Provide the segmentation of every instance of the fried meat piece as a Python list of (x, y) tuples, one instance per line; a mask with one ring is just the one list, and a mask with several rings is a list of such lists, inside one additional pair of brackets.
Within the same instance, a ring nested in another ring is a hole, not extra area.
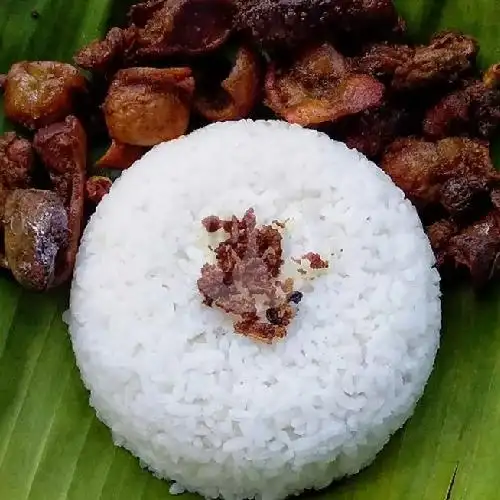
[(0, 137), (0, 227), (2, 224), (6, 198), (10, 190), (30, 187), (31, 179), (31, 174), (33, 169), (34, 155), (31, 144), (27, 139), (19, 138), (14, 132), (9, 132)]
[(436, 84), (453, 83), (462, 75), (472, 68), (478, 51), (478, 44), (473, 38), (459, 33), (449, 32), (443, 32), (434, 36), (428, 46), (417, 47), (414, 55), (410, 60), (395, 69), (392, 85), (396, 90), (409, 90), (432, 86)]
[(85, 185), (85, 191), (86, 199), (95, 205), (99, 203), (105, 195), (109, 193), (112, 185), (112, 181), (108, 177), (102, 176), (93, 176), (88, 178)]
[(407, 45), (400, 44), (376, 43), (368, 47), (361, 56), (354, 57), (349, 60), (350, 67), (352, 71), (369, 74), (383, 80), (391, 80), (397, 68), (406, 64), (414, 57), (415, 49)]
[(245, 118), (249, 115), (258, 100), (260, 92), (260, 71), (258, 57), (251, 49), (242, 46), (237, 52), (234, 64), (227, 78), (223, 80), (220, 86), (215, 92), (205, 91), (202, 86), (195, 91), (194, 107), (202, 116), (211, 121), (235, 120)]
[(426, 232), (428, 237), (436, 259), (436, 264), (438, 268), (442, 268), (446, 264), (449, 259), (448, 252), (448, 247), (450, 243), (450, 239), (456, 234), (458, 233), (458, 228), (454, 222), (444, 219), (436, 222), (426, 228)]
[(494, 89), (498, 89), (500, 86), (500, 63), (496, 63), (489, 67), (485, 72), (483, 76), (483, 82), (487, 88)]
[(128, 168), (145, 154), (148, 148), (126, 144), (119, 143), (113, 140), (110, 146), (104, 155), (100, 158), (96, 164), (97, 167), (123, 170)]
[(479, 288), (485, 285), (495, 274), (498, 270), (499, 262), (498, 257), (500, 253), (500, 212), (492, 211), (483, 218), (475, 222), (450, 239), (448, 250), (448, 254), (454, 261), (456, 266), (462, 266), (468, 269), (472, 278), (474, 285)]
[(87, 159), (86, 134), (79, 121), (73, 116), (68, 116), (65, 121), (54, 124), (42, 129), (35, 134), (34, 145), (48, 171), (55, 191), (62, 200), (68, 215), (68, 225), (69, 233), (68, 244), (64, 253), (58, 261), (55, 275), (52, 285), (57, 286), (65, 282), (70, 278), (74, 265), (83, 226), (86, 168)]
[(144, 68), (129, 68), (118, 72), (111, 85), (104, 104), (105, 117), (110, 136), (117, 142), (139, 146), (152, 146), (179, 137), (185, 133), (189, 124), (190, 110), (190, 103), (194, 90), (194, 81), (189, 68), (170, 68), (166, 69)]
[(396, 140), (388, 149), (382, 160), (382, 168), (405, 193), (408, 198), (420, 209), (435, 203), (441, 203), (455, 214), (461, 213), (466, 207), (469, 211), (470, 204), (483, 189), (483, 184), (488, 186), (499, 181), (499, 175), (494, 169), (487, 144), (469, 139), (463, 138), (448, 138), (434, 143), (419, 139), (410, 138)]
[(158, 58), (178, 54), (189, 55), (206, 53), (219, 47), (228, 39), (234, 28), (235, 16), (235, 8), (232, 0), (166, 0), (162, 2), (147, 2), (143, 8), (135, 7), (131, 12), (131, 19), (139, 22), (138, 44), (137, 57)]
[(489, 138), (497, 131), (500, 125), (500, 90), (487, 87), (483, 82), (477, 81), (463, 89), (456, 91), (446, 96), (427, 112), (423, 125), (424, 134), (433, 139), (438, 139), (454, 135), (466, 135), (474, 137)]
[(63, 119), (74, 111), (75, 96), (85, 91), (86, 81), (76, 68), (68, 64), (50, 61), (36, 61), (34, 62), (20, 62), (13, 65), (7, 76), (5, 86), (5, 99), (4, 104), (6, 116), (13, 121), (31, 129), (36, 129)]
[(457, 176), (449, 179), (442, 184), (440, 190), (440, 202), (443, 207), (449, 214), (455, 217), (462, 217), (475, 211), (475, 209), (485, 205), (489, 200), (489, 185), (487, 177), (473, 176)]
[(355, 114), (367, 109), (380, 105), (383, 98), (384, 89), (383, 85), (371, 76), (360, 74), (348, 74), (344, 58), (330, 45), (325, 43), (318, 47), (303, 52), (290, 68), (284, 69), (278, 69), (274, 63), (270, 65), (267, 72), (265, 84), (266, 104), (275, 113), (290, 122), (305, 126), (310, 125), (315, 125), (337, 120), (345, 116)]
[(74, 60), (77, 65), (86, 70), (104, 74), (115, 71), (125, 64), (132, 55), (137, 36), (137, 30), (134, 25), (124, 29), (114, 27), (109, 31), (104, 40), (95, 40), (83, 48), (75, 55)]
[(389, 37), (395, 28), (400, 28), (400, 21), (392, 0), (276, 0), (238, 0), (238, 28), (256, 43), (266, 50), (294, 48), (305, 42), (316, 40), (324, 33), (328, 31), (346, 34), (357, 34), (356, 39), (361, 38), (370, 40), (381, 35)]
[(32, 189), (19, 189), (11, 192), (7, 199), (5, 209), (5, 233), (4, 237), (6, 261), (16, 280), (24, 287), (32, 290), (43, 291), (53, 286), (56, 279), (56, 270), (58, 257), (68, 244), (69, 233), (68, 228), (68, 216), (61, 200), (57, 194), (51, 191)]

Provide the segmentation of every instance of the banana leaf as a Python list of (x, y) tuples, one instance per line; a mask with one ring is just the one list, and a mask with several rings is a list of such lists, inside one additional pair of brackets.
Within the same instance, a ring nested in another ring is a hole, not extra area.
[[(124, 451), (113, 446), (109, 432), (96, 418), (88, 405), (87, 394), (79, 378), (66, 329), (61, 317), (68, 303), (68, 289), (42, 295), (25, 292), (7, 276), (0, 274), (0, 500), (112, 500), (132, 499), (155, 500), (169, 497), (169, 485), (143, 470), (136, 459)], [(444, 293), (444, 322), (441, 347), (434, 370), (424, 396), (410, 421), (390, 442), (372, 466), (355, 476), (314, 495), (317, 499), (356, 500), (493, 500), (500, 497), (500, 293), (493, 291), (479, 297), (465, 286)], [(107, 27), (123, 16), (130, 2), (116, 0), (0, 0), (0, 72), (5, 72), (13, 61), (28, 59), (50, 59), (69, 60), (76, 49), (103, 33)], [(498, 34), (499, 0), (398, 0), (398, 5), (414, 37), (423, 40), (440, 28), (458, 28), (477, 37), (481, 44), (480, 62), (483, 66), (500, 60), (500, 41)], [(0, 127), (5, 131), (9, 126), (0, 114)]]

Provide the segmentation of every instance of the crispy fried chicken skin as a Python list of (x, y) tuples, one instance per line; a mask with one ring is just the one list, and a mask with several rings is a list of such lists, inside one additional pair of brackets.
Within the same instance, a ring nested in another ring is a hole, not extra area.
[(227, 78), (223, 80), (219, 88), (212, 92), (203, 88), (203, 84), (197, 87), (194, 102), (195, 109), (204, 117), (210, 121), (217, 121), (234, 120), (246, 118), (255, 106), (260, 95), (261, 73), (257, 54), (251, 49), (242, 46), (237, 52), (234, 64)]
[(392, 85), (396, 90), (410, 90), (428, 87), (432, 85), (453, 83), (461, 76), (472, 68), (478, 51), (478, 45), (473, 38), (459, 33), (449, 32), (443, 32), (434, 36), (428, 46), (417, 47), (412, 58), (395, 69)]
[(26, 288), (37, 291), (43, 291), (55, 285), (57, 280), (56, 271), (58, 257), (68, 244), (69, 237), (67, 212), (59, 196), (51, 191), (32, 189), (19, 189), (11, 192), (8, 197), (5, 206), (5, 227), (4, 240), (6, 261), (10, 270), (18, 282)]
[(138, 146), (153, 146), (162, 142), (176, 138), (184, 134), (188, 128), (190, 113), (190, 104), (194, 89), (194, 81), (189, 68), (172, 68), (166, 69), (144, 68), (131, 68), (117, 72), (111, 85), (104, 104), (104, 113), (110, 136), (117, 142)]
[(314, 125), (335, 121), (345, 116), (355, 114), (367, 109), (381, 105), (383, 98), (384, 88), (382, 84), (369, 75), (357, 74), (348, 74), (344, 57), (330, 45), (325, 43), (320, 46), (303, 52), (290, 67), (283, 69), (274, 64), (270, 65), (267, 72), (265, 84), (266, 104), (274, 113), (292, 123), (296, 123), (303, 126)]
[(54, 286), (64, 283), (70, 278), (74, 265), (83, 226), (85, 186), (87, 154), (87, 144), (85, 131), (78, 120), (73, 116), (68, 116), (65, 121), (54, 124), (42, 129), (35, 134), (34, 145), (36, 150), (48, 171), (55, 191), (62, 201), (67, 212), (69, 233), (67, 246), (64, 253), (58, 261), (53, 282)]
[(160, 58), (167, 56), (181, 54), (186, 55), (201, 54), (217, 49), (228, 39), (234, 28), (235, 16), (235, 8), (232, 0), (166, 0), (162, 2), (146, 2), (134, 7), (130, 12), (130, 18), (139, 28), (137, 40), (137, 57)]
[(51, 61), (36, 61), (34, 62), (20, 62), (13, 65), (7, 74), (4, 91), (5, 95), (4, 106), (6, 115), (9, 119), (30, 129), (36, 129), (48, 125), (64, 118), (73, 112), (76, 96), (85, 91), (86, 83), (84, 78), (75, 67), (68, 64)]

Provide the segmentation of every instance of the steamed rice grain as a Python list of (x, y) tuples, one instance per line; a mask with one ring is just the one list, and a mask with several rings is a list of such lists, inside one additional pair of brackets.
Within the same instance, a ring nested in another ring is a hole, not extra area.
[[(439, 278), (430, 247), (414, 208), (383, 172), (361, 155), (317, 132), (279, 122), (242, 122), (214, 124), (188, 136), (158, 146), (122, 175), (98, 208), (83, 236), (71, 294), (70, 331), (78, 365), (97, 415), (112, 430), (115, 443), (129, 450), (157, 475), (174, 481), (171, 492), (194, 491), (210, 498), (275, 500), (311, 488), (323, 488), (336, 478), (355, 473), (370, 462), (412, 412), (430, 374), (438, 345), (440, 324)], [(206, 215), (239, 216), (252, 206), (260, 223), (288, 220), (283, 239), (287, 274), (292, 274), (304, 296), (287, 337), (271, 346), (234, 334), (230, 317), (203, 305), (196, 284), (202, 265), (211, 258), (210, 241), (200, 222)], [(330, 266), (313, 280), (304, 279), (288, 257), (303, 255), (312, 250), (328, 258)]]

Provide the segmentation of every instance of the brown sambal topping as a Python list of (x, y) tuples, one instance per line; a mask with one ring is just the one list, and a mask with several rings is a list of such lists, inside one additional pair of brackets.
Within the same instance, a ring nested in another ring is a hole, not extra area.
[(214, 233), (222, 229), (228, 236), (214, 250), (216, 261), (212, 264), (204, 264), (197, 285), (206, 305), (210, 307), (217, 307), (234, 317), (234, 332), (268, 343), (286, 336), (288, 327), (296, 314), (295, 306), (303, 299), (303, 293), (293, 290), (293, 279), (280, 280), (280, 273), (283, 262), (282, 236), (277, 224), (258, 226), (254, 210), (250, 207), (241, 220), (234, 216), (228, 221), (215, 216), (209, 216), (202, 220), (202, 224), (208, 233)]
[(311, 269), (324, 269), (329, 267), (329, 265), (328, 261), (324, 260), (319, 254), (311, 252), (309, 252), (303, 256), (303, 259), (308, 260), (310, 264)]

